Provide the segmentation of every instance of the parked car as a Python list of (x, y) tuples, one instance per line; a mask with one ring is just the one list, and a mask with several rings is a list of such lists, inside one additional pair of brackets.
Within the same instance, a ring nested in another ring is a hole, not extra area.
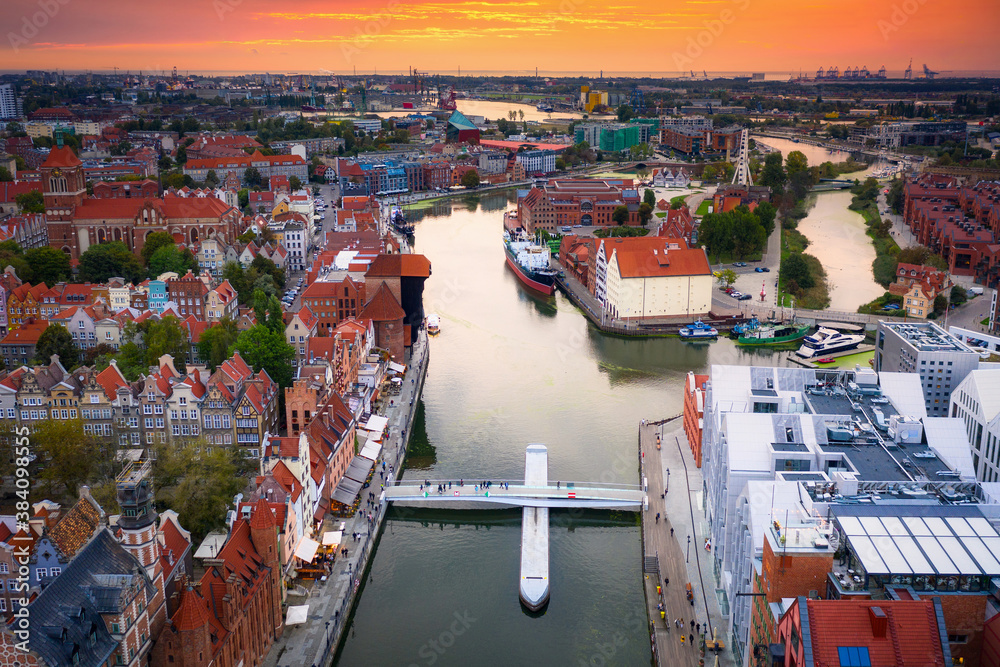
[(736, 262), (732, 264), (735, 267), (746, 267), (748, 263), (744, 262)]
[(901, 308), (900, 304), (897, 304), (893, 303), (892, 304), (888, 304), (882, 308), (884, 309), (882, 310), (900, 310)]
[(743, 296), (741, 292), (735, 290), (731, 292), (730, 291), (730, 296), (736, 299), (741, 299), (739, 298)]
[(752, 298), (751, 295), (747, 294), (741, 294), (737, 299), (741, 301), (745, 300), (749, 300)]

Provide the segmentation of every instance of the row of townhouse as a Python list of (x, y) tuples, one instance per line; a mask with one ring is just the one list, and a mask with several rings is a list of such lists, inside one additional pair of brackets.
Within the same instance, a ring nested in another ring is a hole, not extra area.
[(81, 367), (69, 372), (55, 355), (47, 365), (33, 367), (21, 366), (7, 373), (0, 382), (0, 418), (4, 423), (31, 428), (40, 421), (82, 419), (84, 433), (113, 439), (122, 447), (166, 442), (170, 440), (204, 438), (211, 446), (244, 446), (250, 456), (258, 457), (265, 433), (276, 431), (278, 419), (278, 386), (264, 371), (254, 372), (237, 353), (209, 377), (204, 368), (189, 368), (187, 373), (179, 373), (169, 355), (162, 356), (157, 367), (130, 384), (113, 361), (103, 372), (90, 367)]

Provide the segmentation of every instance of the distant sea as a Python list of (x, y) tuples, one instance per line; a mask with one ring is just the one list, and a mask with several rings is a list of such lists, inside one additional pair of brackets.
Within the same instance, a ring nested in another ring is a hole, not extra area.
[[(565, 71), (540, 69), (536, 72), (539, 77), (565, 78), (580, 77), (593, 79), (608, 78), (656, 78), (681, 81), (692, 80), (691, 72), (663, 71), (639, 71), (595, 70)], [(332, 75), (347, 76), (362, 75), (409, 76), (408, 70), (380, 69), (375, 70), (315, 71), (271, 71), (270, 74), (328, 76)], [(424, 72), (433, 75), (456, 75), (494, 77), (535, 75), (536, 70), (452, 70), (431, 70)], [(1000, 70), (955, 70), (938, 72), (937, 78), (1000, 78)], [(786, 81), (791, 77), (811, 77), (815, 75), (816, 69), (797, 71), (764, 71), (765, 81)], [(191, 74), (212, 76), (262, 75), (266, 72), (251, 72), (227, 70), (179, 70), (178, 74), (184, 76)], [(694, 79), (719, 78), (751, 77), (752, 71), (716, 71), (710, 72), (696, 71)], [(90, 72), (96, 74), (114, 74), (112, 70), (88, 70), (67, 69), (58, 71), (67, 74), (78, 74)], [(887, 79), (902, 79), (904, 70), (887, 70)], [(25, 70), (0, 70), (0, 74), (24, 74)], [(922, 72), (915, 69), (914, 76), (922, 76)], [(125, 73), (119, 68), (118, 74)], [(163, 75), (170, 74), (164, 70)], [(154, 72), (144, 71), (149, 74)]]

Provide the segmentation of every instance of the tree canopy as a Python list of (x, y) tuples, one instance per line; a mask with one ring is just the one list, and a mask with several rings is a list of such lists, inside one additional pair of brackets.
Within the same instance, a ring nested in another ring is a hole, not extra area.
[(199, 264), (190, 249), (186, 248), (181, 249), (173, 245), (161, 247), (153, 253), (148, 262), (149, 275), (155, 277), (167, 272), (173, 272), (183, 276), (188, 270), (197, 273)]
[(144, 265), (148, 266), (151, 258), (154, 253), (161, 248), (167, 246), (174, 246), (176, 245), (172, 235), (165, 231), (157, 231), (150, 234), (146, 238), (140, 251), (140, 255)]
[(44, 282), (50, 285), (69, 280), (71, 273), (69, 256), (63, 252), (48, 246), (33, 248), (24, 253), (24, 259), (31, 271), (30, 282)]
[(35, 190), (19, 194), (15, 196), (15, 202), (22, 213), (43, 213), (45, 210), (44, 203), (44, 199), (41, 191)]
[(112, 241), (91, 246), (80, 256), (79, 269), (80, 280), (96, 283), (104, 283), (112, 277), (122, 277), (127, 281), (135, 283), (141, 281), (146, 274), (138, 260), (122, 241)]
[(254, 309), (258, 324), (239, 334), (238, 338), (228, 351), (228, 357), (238, 351), (243, 359), (256, 371), (263, 369), (282, 388), (290, 386), (294, 376), (291, 363), (295, 355), (295, 349), (286, 341), (280, 303), (275, 296), (267, 297), (259, 290), (254, 293)]
[(72, 369), (79, 365), (80, 351), (68, 330), (62, 324), (54, 323), (47, 326), (37, 340), (35, 354), (35, 364), (48, 364), (52, 355), (58, 355), (61, 363), (67, 369)]
[(629, 217), (629, 213), (626, 206), (622, 205), (615, 208), (612, 214), (612, 220), (619, 226), (627, 224)]
[(197, 344), (199, 358), (205, 363), (212, 372), (228, 358), (228, 350), (234, 345), (240, 334), (235, 321), (229, 318), (225, 318), (216, 325), (206, 329), (202, 333)]

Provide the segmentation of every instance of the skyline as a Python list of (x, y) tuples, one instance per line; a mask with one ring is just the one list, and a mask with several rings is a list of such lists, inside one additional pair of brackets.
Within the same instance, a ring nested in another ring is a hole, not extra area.
[[(83, 3), (73, 0), (16, 0), (0, 7), (0, 22), (7, 26), (0, 65), (5, 70), (50, 69), (139, 71), (252, 72), (350, 73), (379, 71), (405, 73), (410, 65), (421, 71), (466, 72), (595, 72), (671, 73), (690, 70), (724, 72), (813, 72), (819, 67), (864, 66), (902, 72), (911, 57), (918, 72), (924, 63), (937, 72), (1000, 70), (1000, 47), (991, 34), (1000, 20), (1000, 7), (989, 0), (969, 0), (960, 16), (952, 8), (920, 0), (799, 4), (780, 0), (682, 0), (667, 9), (647, 1), (598, 6), (590, 0), (532, 0), (518, 4), (477, 0), (432, 0), (407, 4), (394, 0), (358, 4), (305, 0), (291, 13), (262, 0), (178, 0), (168, 5), (123, 5), (106, 0)], [(962, 49), (955, 49), (955, 36), (961, 35)]]

